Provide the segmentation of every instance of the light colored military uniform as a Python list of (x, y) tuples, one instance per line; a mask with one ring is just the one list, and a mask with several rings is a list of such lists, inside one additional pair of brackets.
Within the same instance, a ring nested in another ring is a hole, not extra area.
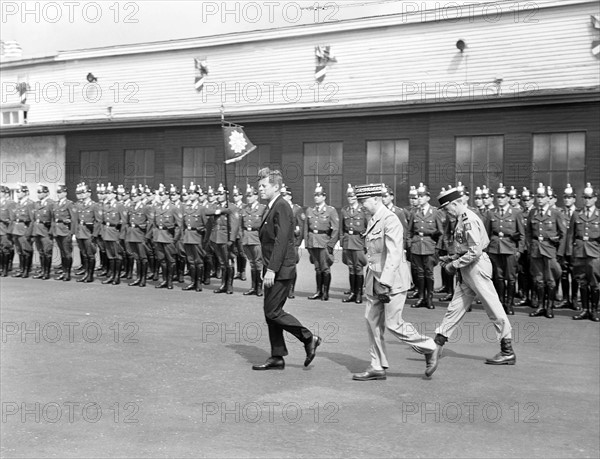
[[(387, 359), (385, 342), (383, 336), (387, 328), (396, 338), (410, 345), (418, 352), (424, 354), (431, 353), (435, 348), (435, 344), (432, 338), (419, 334), (413, 324), (404, 321), (402, 314), (406, 298), (406, 293), (411, 284), (410, 266), (403, 249), (404, 242), (403, 229), (402, 225), (395, 214), (382, 205), (369, 221), (365, 235), (365, 244), (367, 252), (367, 268), (365, 280), (365, 293), (367, 297), (365, 316), (370, 343), (371, 367), (376, 370), (386, 369), (389, 365)], [(390, 302), (382, 303), (377, 295), (379, 282), (390, 287)]]
[(489, 245), (489, 239), (482, 220), (472, 211), (468, 209), (458, 218), (454, 234), (456, 257), (452, 264), (458, 271), (458, 282), (455, 288), (454, 296), (440, 325), (435, 332), (447, 338), (451, 336), (476, 296), (480, 299), (488, 316), (494, 325), (498, 339), (511, 338), (511, 325), (496, 292), (492, 280), (492, 265), (488, 255), (484, 250)]

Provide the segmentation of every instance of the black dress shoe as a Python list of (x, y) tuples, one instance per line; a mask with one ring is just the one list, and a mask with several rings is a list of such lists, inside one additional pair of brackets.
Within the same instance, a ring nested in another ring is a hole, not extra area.
[(425, 299), (421, 298), (417, 303), (411, 305), (411, 308), (418, 308), (427, 307), (427, 303)]
[(316, 354), (316, 348), (320, 345), (322, 341), (320, 337), (314, 335), (309, 342), (305, 344), (306, 358), (304, 362), (304, 366), (307, 367), (311, 363), (314, 358)]
[(452, 300), (453, 296), (453, 294), (448, 294), (440, 299), (441, 302), (450, 302)]
[(285, 367), (285, 363), (283, 357), (271, 357), (263, 364), (257, 365), (253, 365), (251, 369), (261, 371), (266, 370), (283, 370)]
[(442, 346), (436, 344), (436, 349), (431, 353), (425, 355), (426, 367), (425, 376), (431, 377), (436, 370), (438, 366), (442, 350)]
[(353, 374), (352, 379), (358, 381), (381, 380), (386, 380), (386, 373), (385, 369), (381, 370), (375, 370), (370, 367), (366, 371), (361, 373)]

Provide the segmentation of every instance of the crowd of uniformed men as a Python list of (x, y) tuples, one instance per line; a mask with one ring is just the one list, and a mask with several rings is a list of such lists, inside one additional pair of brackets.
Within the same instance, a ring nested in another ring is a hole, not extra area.
[[(18, 185), (14, 201), (7, 186), (0, 186), (0, 275), (25, 278), (50, 279), (54, 242), (62, 256), (59, 280), (70, 281), (73, 263), (73, 235), (78, 245), (82, 265), (76, 270), (77, 282), (93, 282), (95, 276), (101, 277), (103, 284), (119, 285), (122, 279), (132, 280), (127, 285), (145, 287), (148, 280), (154, 280), (156, 288), (172, 289), (174, 282), (183, 283), (186, 275), (191, 279), (182, 290), (202, 291), (213, 276), (221, 281), (214, 293), (233, 294), (233, 279), (246, 280), (246, 264), (250, 264), (251, 286), (244, 294), (262, 296), (263, 265), (258, 233), (268, 207), (260, 203), (256, 188), (248, 184), (244, 194), (235, 185), (229, 202), (229, 192), (222, 186), (205, 188), (193, 183), (186, 188), (160, 186), (154, 191), (147, 186), (97, 185), (96, 190), (97, 201), (92, 200), (91, 187), (81, 182), (76, 189), (77, 203), (67, 199), (67, 186), (57, 186), (57, 200), (50, 199), (47, 185), (37, 185), (37, 200), (32, 200), (28, 186)], [(507, 314), (512, 315), (516, 305), (536, 308), (530, 315), (554, 318), (553, 309), (569, 308), (579, 312), (572, 318), (597, 320), (600, 291), (600, 209), (596, 208), (597, 192), (588, 182), (582, 191), (583, 207), (576, 208), (576, 190), (569, 184), (563, 192), (563, 207), (557, 207), (558, 196), (553, 189), (540, 183), (534, 192), (501, 185), (493, 191), (484, 186), (474, 189), (472, 208), (484, 223), (490, 240), (486, 250), (493, 264), (493, 283)], [(284, 186), (281, 192), (293, 208), (298, 263), (299, 248), (303, 241), (315, 268), (316, 290), (308, 299), (328, 301), (335, 245), (339, 242), (342, 252), (342, 261), (348, 268), (350, 288), (342, 302), (363, 303), (364, 268), (368, 263), (363, 234), (370, 216), (357, 200), (352, 186), (348, 185), (346, 194), (348, 203), (339, 213), (326, 203), (327, 195), (318, 183), (314, 193), (314, 205), (305, 209), (292, 202), (292, 192)], [(453, 236), (457, 218), (429, 204), (430, 191), (424, 184), (409, 188), (409, 207), (401, 208), (394, 205), (394, 192), (389, 186), (382, 202), (399, 217), (404, 230), (404, 246), (411, 264), (414, 286), (409, 297), (418, 300), (410, 307), (434, 309), (433, 293), (446, 294), (440, 301), (451, 301), (455, 278), (442, 269), (442, 287), (434, 291), (434, 268), (440, 261), (455, 258)], [(36, 273), (31, 272), (34, 247), (39, 253), (40, 267)], [(12, 268), (15, 251), (19, 258), (18, 270)], [(289, 297), (294, 298), (295, 279), (290, 286)], [(467, 200), (470, 191), (459, 183)], [(559, 287), (563, 301), (557, 301)]]

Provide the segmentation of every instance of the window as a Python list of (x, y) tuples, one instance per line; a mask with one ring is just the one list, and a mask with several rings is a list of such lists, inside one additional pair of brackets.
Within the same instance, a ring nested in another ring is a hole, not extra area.
[(154, 150), (148, 149), (133, 149), (131, 150), (125, 150), (124, 177), (124, 183), (125, 187), (130, 187), (133, 185), (143, 184), (144, 185), (152, 183), (154, 180), (154, 172), (155, 158)]
[(26, 112), (22, 110), (11, 110), (7, 111), (3, 111), (0, 124), (4, 126), (9, 125), (15, 125), (24, 124), (26, 117)]
[(88, 184), (94, 191), (97, 184), (102, 183), (107, 184), (108, 182), (109, 167), (108, 160), (108, 150), (100, 150), (98, 151), (80, 151), (80, 170), (81, 180)]
[(585, 182), (585, 132), (572, 132), (570, 133), (555, 133), (533, 134), (533, 157), (534, 175), (531, 189), (536, 189), (539, 182), (549, 185), (558, 193), (562, 193), (568, 182), (576, 188)]
[(468, 136), (455, 138), (456, 156), (456, 182), (460, 181), (463, 185), (467, 185), (472, 192), (478, 187), (485, 185), (490, 189), (496, 189), (498, 185), (502, 182), (503, 172), (503, 158), (504, 136), (500, 135), (493, 136)]
[(257, 145), (256, 149), (247, 155), (241, 160), (235, 163), (235, 175), (238, 187), (244, 194), (247, 182), (256, 188), (257, 184), (258, 171), (264, 167), (273, 167), (270, 162), (271, 160), (271, 145)]
[(214, 147), (183, 147), (183, 166), (182, 177), (183, 183), (187, 186), (191, 181), (204, 187), (209, 185), (213, 187), (217, 185), (222, 179), (222, 172), (221, 168), (217, 166), (215, 157), (216, 151)]
[(380, 140), (376, 141), (367, 141), (367, 183), (384, 183), (393, 189), (398, 202), (398, 197), (403, 197), (408, 196), (408, 176), (409, 144), (409, 140)]
[(342, 190), (343, 186), (342, 179), (343, 142), (324, 142), (320, 143), (304, 143), (304, 205), (314, 205), (314, 192), (316, 183), (320, 183), (327, 195), (327, 203), (332, 206), (337, 207), (342, 207)]

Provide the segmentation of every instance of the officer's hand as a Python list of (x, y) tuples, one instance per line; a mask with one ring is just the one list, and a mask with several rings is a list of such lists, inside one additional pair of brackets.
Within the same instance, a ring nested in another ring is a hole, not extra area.
[(378, 294), (378, 300), (382, 303), (388, 303), (392, 300), (391, 299), (388, 293), (382, 293)]
[(327, 249), (328, 253), (331, 255), (333, 255), (334, 250), (333, 247), (328, 246)]
[(520, 259), (521, 253), (522, 252), (516, 252), (515, 255), (516, 260), (518, 261)]
[(455, 266), (450, 262), (446, 264), (445, 263), (444, 268), (448, 274), (449, 273), (451, 275), (455, 274), (457, 270)]

